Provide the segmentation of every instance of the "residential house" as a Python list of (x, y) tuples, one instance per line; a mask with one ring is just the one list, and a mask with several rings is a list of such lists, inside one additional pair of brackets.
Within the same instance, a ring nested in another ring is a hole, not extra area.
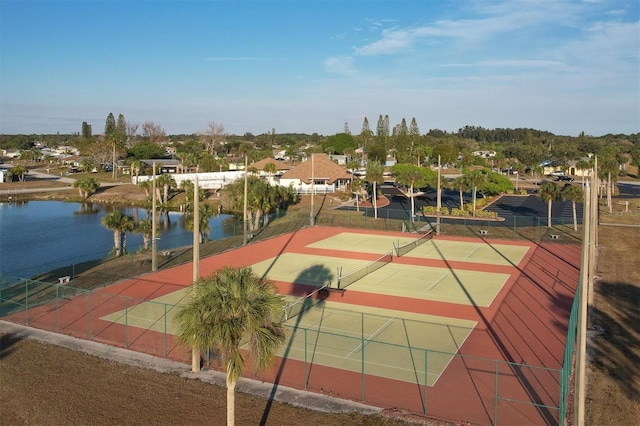
[[(267, 158), (249, 165), (249, 169), (254, 168), (260, 177), (265, 179), (272, 185), (276, 185), (280, 177), (287, 171), (291, 169), (291, 167), (288, 163), (283, 161), (279, 161), (273, 158)], [(267, 164), (274, 164), (276, 169), (275, 174), (269, 173), (264, 170)]]
[(280, 185), (285, 187), (292, 186), (298, 193), (307, 194), (312, 191), (320, 193), (334, 192), (339, 189), (346, 189), (353, 176), (343, 167), (330, 160), (326, 154), (318, 153), (314, 153), (310, 158), (287, 171), (281, 176), (279, 181)]
[(489, 158), (494, 157), (496, 156), (496, 152), (491, 150), (480, 150), (472, 152), (472, 155), (477, 156), (479, 156), (486, 159)]

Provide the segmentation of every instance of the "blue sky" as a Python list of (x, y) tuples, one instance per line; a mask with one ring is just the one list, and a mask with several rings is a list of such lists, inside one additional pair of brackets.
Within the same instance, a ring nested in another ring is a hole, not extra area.
[(0, 133), (79, 133), (83, 120), (92, 125), (94, 134), (102, 133), (107, 114), (123, 114), (129, 122), (154, 121), (169, 134), (203, 132), (213, 120), (232, 134), (275, 132), (333, 134), (342, 132), (347, 122), (352, 133), (360, 133), (365, 116), (374, 132), (379, 115), (389, 115), (391, 125), (416, 117), (421, 133), (436, 128), (453, 132), (466, 125), (497, 127), (529, 127), (564, 135), (640, 132), (640, 16), (638, 0), (458, 0), (454, 1), (358, 0), (224, 0), (198, 1), (0, 0)]

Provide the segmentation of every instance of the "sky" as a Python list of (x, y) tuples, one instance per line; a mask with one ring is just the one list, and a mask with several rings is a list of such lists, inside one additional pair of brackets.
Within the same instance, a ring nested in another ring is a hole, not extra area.
[(640, 131), (640, 8), (638, 0), (317, 0), (127, 0), (0, 0), (0, 134), (79, 133), (85, 120), (97, 135), (102, 133), (108, 113), (123, 114), (128, 122), (140, 124), (151, 120), (170, 134), (204, 133), (212, 121), (230, 134), (299, 133), (330, 135), (343, 132), (347, 126), (352, 134), (360, 134), (365, 116), (374, 133), (379, 116), (388, 115), (391, 126), (415, 118), (422, 135), (434, 128), (454, 132), (467, 125), (495, 128), (532, 128), (562, 135), (636, 133)]

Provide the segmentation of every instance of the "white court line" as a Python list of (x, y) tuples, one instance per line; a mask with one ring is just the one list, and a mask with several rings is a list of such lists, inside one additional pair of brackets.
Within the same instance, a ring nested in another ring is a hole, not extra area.
[(481, 247), (479, 244), (478, 246), (467, 255), (466, 254), (465, 258), (468, 258), (474, 255)]
[[(432, 386), (435, 386), (440, 377), (442, 376), (448, 367), (448, 366), (458, 354), (460, 349), (475, 329), (478, 322), (476, 321), (471, 329), (471, 330), (460, 344), (461, 345), (457, 345), (456, 351), (453, 355), (442, 369), (441, 372), (436, 378)], [(463, 356), (461, 356), (462, 359), (466, 358)], [(428, 365), (428, 359), (427, 361), (427, 367)]]
[[(333, 315), (333, 313), (328, 313), (322, 316), (320, 320), (310, 324), (302, 324), (302, 320), (298, 327), (292, 325), (290, 326), (294, 331), (293, 336), (294, 338), (315, 326), (315, 325), (319, 324), (325, 320)], [(316, 333), (320, 334), (323, 332), (319, 329), (322, 327), (318, 327)], [(295, 317), (300, 316), (304, 316), (305, 310)], [(301, 330), (296, 333), (294, 332), (297, 330)], [(312, 307), (306, 310), (314, 309)]]
[(434, 289), (447, 277), (448, 273), (445, 273), (429, 287), (421, 292), (423, 294), (428, 293)]
[[(394, 316), (393, 318), (391, 318), (377, 330), (372, 334), (368, 336), (365, 340), (368, 342), (374, 339), (389, 327), (393, 322), (395, 318)], [(361, 343), (349, 353), (347, 355), (345, 358), (347, 358), (354, 353), (362, 350), (363, 344), (364, 343)]]

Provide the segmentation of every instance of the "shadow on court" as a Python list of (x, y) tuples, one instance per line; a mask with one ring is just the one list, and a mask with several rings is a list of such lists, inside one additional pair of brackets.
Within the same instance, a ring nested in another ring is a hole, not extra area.
[(298, 285), (294, 287), (294, 295), (298, 296), (304, 294), (302, 298), (288, 305), (285, 309), (283, 321), (296, 317), (295, 323), (292, 328), (293, 331), (289, 337), (286, 349), (283, 355), (269, 398), (262, 416), (260, 424), (265, 425), (267, 421), (271, 407), (277, 393), (278, 387), (284, 371), (292, 347), (295, 339), (295, 332), (298, 328), (302, 318), (301, 313), (313, 307), (319, 307), (323, 309), (324, 300), (328, 298), (330, 293), (329, 287), (334, 277), (334, 275), (327, 268), (320, 265), (315, 265), (304, 270), (299, 274), (294, 283), (298, 283), (302, 282), (306, 283), (311, 281), (321, 283), (312, 291), (308, 291), (311, 287), (307, 285), (303, 286)]

